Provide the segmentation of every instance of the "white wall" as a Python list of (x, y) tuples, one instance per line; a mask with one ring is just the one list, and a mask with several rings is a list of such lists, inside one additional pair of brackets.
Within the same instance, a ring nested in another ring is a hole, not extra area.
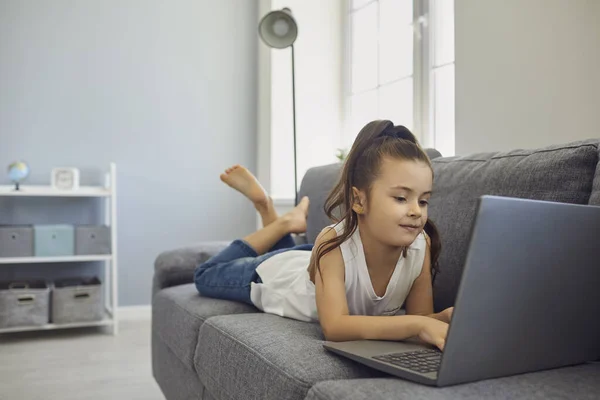
[(519, 148), (532, 148), (600, 136), (600, 1), (594, 0), (455, 0), (456, 92), (456, 153), (460, 155), (483, 151), (501, 151)]
[[(256, 161), (257, 35), (257, 2), (242, 0), (118, 0), (71, 1), (1, 0), (0, 5), (0, 169), (15, 159), (27, 159), (33, 173), (28, 183), (48, 184), (52, 166), (79, 166), (84, 184), (101, 184), (100, 173), (114, 160), (118, 168), (119, 294), (120, 305), (149, 304), (154, 258), (163, 251), (207, 240), (231, 240), (255, 229), (255, 210), (247, 200), (219, 181), (219, 174), (233, 163), (242, 163), (253, 169)], [(65, 201), (64, 207), (51, 200), (33, 203), (24, 199), (0, 199), (0, 223), (45, 223), (92, 222), (87, 201)], [(49, 274), (81, 274), (72, 265), (22, 266), (1, 268), (0, 277)], [(2, 170), (0, 179), (8, 184), (6, 174)]]
[[(298, 37), (295, 43), (296, 75), (296, 99), (298, 162), (298, 185), (308, 168), (337, 161), (334, 153), (340, 143), (342, 127), (342, 47), (344, 42), (342, 32), (344, 12), (343, 0), (333, 0), (324, 2), (295, 0), (260, 0), (259, 5), (259, 19), (270, 9), (291, 8), (299, 27)], [(259, 144), (258, 177), (274, 198), (293, 198), (293, 141), (292, 118), (291, 63), (290, 49), (270, 50), (258, 38), (259, 42)]]
[[(253, 40), (257, 41), (257, 150), (256, 169), (255, 174), (265, 188), (270, 192), (271, 184), (271, 90), (271, 54), (272, 50), (262, 42), (258, 36)], [(272, 10), (271, 0), (258, 0), (258, 13), (256, 22), (257, 26), (264, 15)], [(260, 223), (260, 219), (257, 214), (257, 223)]]

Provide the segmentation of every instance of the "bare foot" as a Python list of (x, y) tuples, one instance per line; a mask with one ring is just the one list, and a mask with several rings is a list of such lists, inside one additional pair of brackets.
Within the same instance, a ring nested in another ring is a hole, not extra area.
[(235, 165), (226, 170), (223, 174), (220, 175), (220, 179), (226, 184), (240, 192), (253, 202), (257, 207), (268, 205), (269, 197), (254, 175), (247, 169), (240, 165)]
[(304, 196), (296, 207), (290, 211), (282, 217), (288, 224), (289, 229), (290, 233), (302, 233), (306, 232), (307, 226), (306, 219), (307, 219), (309, 203), (309, 197)]

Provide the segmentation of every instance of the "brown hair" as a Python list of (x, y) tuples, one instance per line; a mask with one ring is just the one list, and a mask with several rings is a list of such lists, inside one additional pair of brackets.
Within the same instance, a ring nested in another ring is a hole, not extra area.
[[(310, 277), (314, 282), (315, 268), (321, 272), (320, 265), (321, 258), (338, 247), (345, 241), (354, 234), (358, 226), (358, 217), (352, 206), (355, 202), (352, 187), (366, 191), (368, 196), (373, 181), (377, 178), (383, 158), (388, 157), (395, 159), (419, 161), (426, 163), (432, 169), (430, 159), (420, 146), (415, 136), (405, 126), (394, 126), (391, 121), (383, 120), (369, 122), (358, 134), (344, 163), (341, 176), (325, 202), (325, 212), (332, 221), (338, 224), (345, 220), (343, 232), (339, 235), (320, 244), (316, 250), (316, 256), (311, 259), (311, 264), (309, 268)], [(438, 231), (433, 222), (428, 219), (424, 228), (431, 241), (431, 262), (433, 279), (439, 271), (437, 263), (441, 249), (441, 243)], [(341, 218), (334, 217), (334, 212), (341, 211)], [(403, 255), (405, 258), (407, 249), (403, 248)]]

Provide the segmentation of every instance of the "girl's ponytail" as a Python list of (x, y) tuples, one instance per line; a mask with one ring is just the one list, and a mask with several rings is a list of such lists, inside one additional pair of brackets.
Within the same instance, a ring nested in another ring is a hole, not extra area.
[(400, 125), (401, 126), (393, 126), (390, 121), (391, 126), (387, 127), (380, 135), (382, 137), (386, 136), (398, 139), (403, 139), (418, 145), (417, 139), (412, 132), (405, 127)]

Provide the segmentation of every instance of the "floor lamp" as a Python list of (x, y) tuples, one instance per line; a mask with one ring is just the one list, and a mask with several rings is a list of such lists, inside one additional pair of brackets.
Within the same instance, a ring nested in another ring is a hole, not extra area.
[(292, 81), (292, 96), (293, 118), (293, 134), (294, 156), (294, 183), (295, 205), (298, 204), (297, 165), (296, 130), (296, 111), (295, 88), (295, 72), (294, 49), (293, 44), (297, 38), (298, 30), (297, 24), (289, 8), (284, 8), (280, 10), (271, 11), (262, 18), (259, 24), (258, 29), (260, 37), (265, 44), (270, 47), (280, 49), (291, 47)]

